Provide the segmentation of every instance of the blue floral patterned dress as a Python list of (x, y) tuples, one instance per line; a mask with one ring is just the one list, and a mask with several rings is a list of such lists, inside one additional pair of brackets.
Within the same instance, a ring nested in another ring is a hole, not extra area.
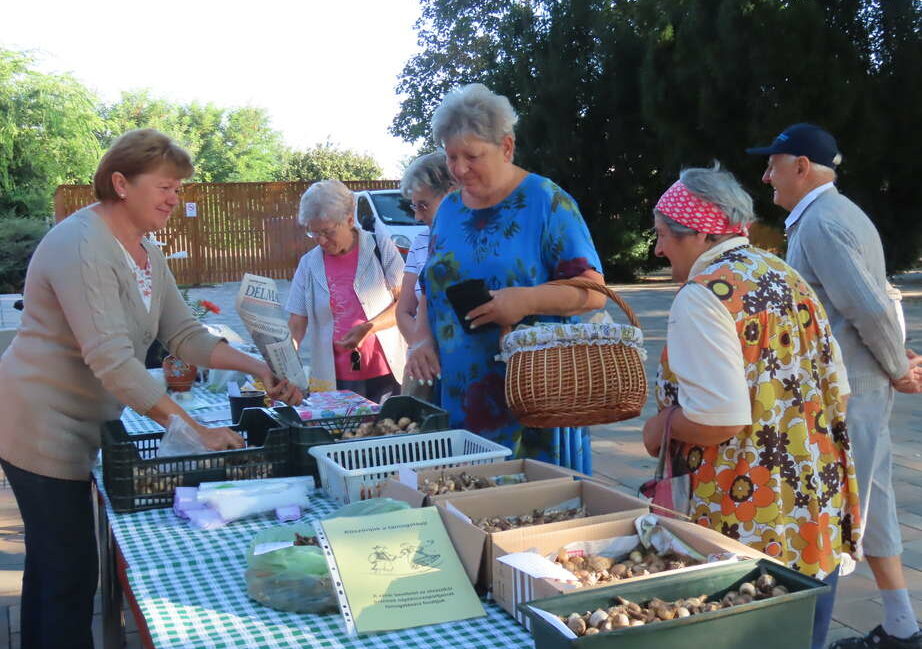
[[(494, 359), (499, 350), (499, 330), (495, 327), (466, 334), (445, 294), (446, 287), (468, 279), (483, 279), (490, 290), (516, 286), (535, 286), (554, 279), (571, 278), (591, 269), (601, 272), (601, 263), (585, 223), (573, 198), (549, 179), (530, 173), (504, 201), (490, 208), (472, 209), (465, 207), (458, 191), (444, 198), (431, 232), (429, 257), (423, 274), (430, 325), (438, 345), (441, 364), (441, 406), (448, 411), (451, 426), (466, 429), (514, 449), (516, 457), (529, 457), (590, 471), (588, 431), (524, 428), (507, 409), (504, 393), (505, 363)], [(540, 316), (541, 321), (569, 321), (566, 317)], [(532, 324), (538, 318), (528, 318), (523, 324)]]

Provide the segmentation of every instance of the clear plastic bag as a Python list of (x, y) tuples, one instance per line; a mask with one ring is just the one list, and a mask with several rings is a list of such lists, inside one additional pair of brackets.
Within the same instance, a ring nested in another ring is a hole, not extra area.
[(313, 526), (309, 524), (297, 524), (269, 528), (258, 533), (251, 542), (247, 555), (247, 569), (245, 575), (248, 596), (258, 602), (281, 611), (301, 613), (322, 613), (335, 611), (338, 606), (326, 561), (319, 547), (309, 545), (288, 547), (257, 555), (253, 553), (258, 544), (292, 541), (296, 532), (303, 536), (314, 536)]
[(163, 457), (209, 453), (210, 451), (204, 444), (196, 431), (189, 426), (184, 420), (175, 414), (171, 414), (169, 418), (168, 427), (162, 438), (157, 451), (157, 457)]
[[(302, 537), (315, 537), (315, 532), (312, 524), (302, 523), (269, 528), (257, 534), (251, 542), (247, 554), (247, 569), (245, 575), (248, 596), (258, 602), (281, 611), (303, 613), (322, 613), (336, 610), (338, 606), (326, 561), (319, 547), (310, 545), (299, 545), (279, 548), (262, 554), (254, 554), (257, 546), (270, 543), (290, 543), (296, 539), (296, 534)], [(386, 513), (411, 508), (407, 503), (387, 498), (376, 498), (345, 505), (326, 518), (355, 517)]]

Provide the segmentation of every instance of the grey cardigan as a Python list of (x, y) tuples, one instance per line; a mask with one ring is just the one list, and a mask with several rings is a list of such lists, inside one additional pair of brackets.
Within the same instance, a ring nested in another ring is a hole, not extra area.
[(213, 336), (192, 316), (176, 286), (162, 253), (155, 246), (143, 243), (150, 259), (153, 291), (150, 312), (146, 309), (124, 252), (99, 214), (89, 205), (60, 222), (42, 239), (29, 264), (24, 290), (25, 306), (17, 335), (0, 360), (0, 383), (3, 387), (3, 415), (0, 419), (0, 457), (18, 467), (48, 477), (87, 481), (100, 447), (100, 424), (119, 417), (123, 403), (144, 414), (165, 394), (165, 386), (146, 372), (143, 361), (149, 345), (157, 337), (169, 351), (194, 364), (206, 365), (219, 338)]
[(852, 392), (856, 394), (885, 387), (893, 379), (902, 377), (909, 370), (896, 310), (888, 296), (883, 247), (875, 226), (860, 208), (833, 187), (821, 194), (804, 212), (801, 217), (788, 231), (787, 263), (797, 270), (814, 289), (826, 309), (833, 333), (841, 348)]

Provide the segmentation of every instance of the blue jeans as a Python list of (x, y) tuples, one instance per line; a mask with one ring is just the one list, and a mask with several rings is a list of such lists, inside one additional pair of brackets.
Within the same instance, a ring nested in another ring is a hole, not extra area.
[(826, 643), (826, 639), (832, 617), (839, 574), (839, 567), (837, 567), (834, 572), (821, 581), (830, 586), (830, 590), (826, 593), (817, 599), (815, 610), (813, 630), (812, 649), (825, 649)]
[(92, 631), (93, 602), (99, 576), (98, 559), (90, 484), (89, 480), (64, 480), (43, 476), (20, 469), (0, 458), (0, 462), (14, 493), (24, 524), (26, 554), (21, 597), (21, 646), (33, 649), (93, 649)]

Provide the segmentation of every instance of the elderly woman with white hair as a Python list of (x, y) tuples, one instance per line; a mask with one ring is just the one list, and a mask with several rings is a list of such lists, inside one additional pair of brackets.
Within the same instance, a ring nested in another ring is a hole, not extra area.
[[(418, 318), (429, 325), (412, 345), (408, 366), (410, 377), (427, 383), (441, 377), (441, 406), (448, 411), (451, 425), (467, 429), (513, 448), (519, 457), (532, 457), (560, 463), (569, 442), (556, 430), (527, 429), (509, 412), (504, 395), (505, 365), (494, 358), (499, 350), (500, 328), (539, 320), (558, 321), (604, 306), (604, 296), (575, 287), (548, 285), (551, 280), (579, 277), (603, 284), (602, 266), (585, 223), (573, 198), (550, 180), (514, 165), (516, 114), (507, 98), (496, 94), (480, 84), (471, 84), (448, 93), (431, 119), (434, 144), (444, 147), (450, 172), (461, 189), (444, 198), (432, 229), (429, 253), (422, 282), (425, 295)], [(445, 290), (466, 280), (481, 280), (492, 299), (458, 317), (449, 301)], [(588, 434), (579, 430), (578, 457), (568, 463), (578, 469), (588, 469)]]
[[(417, 157), (408, 165), (401, 180), (400, 189), (403, 196), (409, 201), (416, 218), (428, 227), (413, 240), (406, 259), (402, 287), (396, 311), (398, 327), (407, 341), (414, 341), (417, 337), (417, 315), (421, 293), (419, 277), (424, 268), (428, 255), (430, 229), (443, 198), (456, 187), (448, 168), (445, 152), (440, 150)], [(403, 393), (413, 395), (433, 402), (433, 386), (421, 385), (416, 381), (410, 380), (403, 385)]]
[(316, 241), (317, 246), (302, 256), (292, 282), (286, 308), (289, 313), (289, 328), (295, 341), (300, 345), (307, 334), (310, 357), (310, 387), (312, 391), (351, 390), (377, 402), (389, 395), (398, 394), (403, 376), (406, 348), (396, 325), (395, 312), (404, 263), (392, 241), (357, 228), (354, 219), (355, 196), (341, 181), (323, 180), (310, 186), (301, 197), (298, 218), (308, 237)]
[[(845, 422), (844, 396), (849, 392), (841, 355), (822, 304), (804, 279), (782, 260), (751, 245), (745, 234), (754, 217), (751, 199), (731, 174), (717, 167), (686, 169), (655, 206), (656, 254), (671, 261), (673, 280), (683, 283), (670, 309), (667, 338), (655, 387), (659, 413), (644, 424), (643, 437), (647, 451), (656, 456), (668, 430), (673, 464), (688, 467), (691, 491), (689, 510), (692, 519), (768, 554), (804, 574), (828, 581), (834, 591), (841, 554), (858, 552), (861, 526), (857, 485)], [(832, 596), (822, 596), (817, 603), (813, 647), (823, 648), (832, 610)]]

